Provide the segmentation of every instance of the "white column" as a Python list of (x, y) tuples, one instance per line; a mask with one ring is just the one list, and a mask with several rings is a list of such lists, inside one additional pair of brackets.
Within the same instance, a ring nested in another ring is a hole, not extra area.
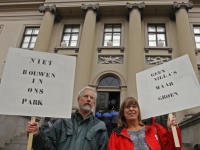
[(77, 62), (76, 67), (75, 84), (73, 102), (73, 106), (77, 106), (77, 97), (78, 93), (81, 89), (89, 84), (89, 80), (90, 76), (92, 59), (93, 53), (93, 47), (95, 31), (96, 21), (97, 12), (99, 8), (99, 5), (97, 4), (93, 5), (89, 4), (90, 5), (84, 5), (83, 3), (82, 8), (85, 12), (86, 10), (86, 14), (84, 23), (81, 37), (80, 46)]
[(56, 10), (56, 6), (54, 5), (52, 6), (40, 6), (39, 11), (42, 13), (44, 13), (44, 16), (40, 27), (39, 34), (38, 34), (36, 42), (33, 50), (40, 51), (42, 51), (47, 52), (48, 50), (49, 43), (51, 36), (51, 34), (55, 18), (56, 17), (58, 18), (59, 16)]
[(141, 16), (140, 11), (144, 9), (145, 5), (144, 2), (139, 4), (134, 3), (134, 4), (127, 3), (126, 7), (127, 7), (130, 13), (129, 22), (129, 30), (128, 49), (127, 53), (128, 58), (127, 71), (127, 96), (133, 96), (137, 98), (136, 76), (136, 72), (137, 73), (143, 70), (144, 59), (143, 52), (144, 51), (142, 45), (142, 37), (141, 20)]
[(180, 3), (174, 2), (174, 7), (176, 19), (177, 32), (178, 36), (178, 40), (179, 52), (180, 56), (187, 54), (188, 54), (192, 63), (194, 69), (197, 76), (197, 77), (199, 76), (198, 73), (196, 58), (195, 53), (195, 49), (193, 39), (193, 35), (192, 35), (189, 23), (188, 15), (187, 11), (193, 7), (193, 5), (191, 2), (187, 3)]
[[(183, 3), (174, 2), (174, 8), (176, 20), (177, 31), (178, 39), (179, 55), (181, 56), (187, 54), (188, 54), (192, 64), (197, 77), (199, 79), (198, 71), (197, 66), (196, 58), (195, 53), (195, 49), (193, 39), (193, 35), (192, 35), (189, 23), (188, 15), (187, 11), (193, 7), (193, 4), (190, 2), (186, 3), (182, 2)], [(197, 108), (194, 108), (183, 111), (177, 113), (176, 112), (178, 121), (182, 120), (183, 117), (184, 119), (184, 115), (187, 114), (196, 113), (200, 111), (200, 107), (195, 107)]]

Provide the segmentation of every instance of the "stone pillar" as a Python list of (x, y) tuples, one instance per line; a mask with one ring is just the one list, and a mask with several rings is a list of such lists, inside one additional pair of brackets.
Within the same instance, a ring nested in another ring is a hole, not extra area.
[(139, 4), (134, 3), (134, 4), (127, 3), (127, 5), (126, 6), (129, 11), (129, 36), (128, 41), (127, 60), (128, 58), (127, 67), (127, 96), (133, 96), (137, 98), (136, 76), (136, 72), (137, 73), (143, 70), (144, 59), (143, 52), (144, 51), (142, 45), (142, 39), (141, 20), (141, 12), (144, 8), (145, 7), (145, 3), (144, 2)]
[(86, 14), (84, 23), (81, 37), (80, 46), (77, 62), (76, 67), (76, 71), (74, 88), (73, 105), (73, 106), (77, 106), (77, 95), (80, 90), (84, 87), (88, 85), (89, 85), (89, 81), (91, 69), (92, 58), (93, 54), (93, 50), (95, 50), (93, 47), (95, 31), (96, 22), (97, 12), (99, 8), (99, 4), (91, 5), (93, 4), (85, 5), (83, 3), (82, 8), (84, 12), (85, 10)]
[(197, 64), (195, 54), (195, 49), (193, 39), (193, 35), (192, 35), (190, 27), (189, 22), (187, 11), (193, 7), (193, 4), (190, 2), (186, 3), (182, 2), (183, 3), (174, 2), (174, 8), (176, 19), (177, 32), (178, 36), (178, 40), (179, 52), (180, 56), (187, 54), (189, 55), (190, 59), (194, 69), (197, 76), (197, 77), (199, 76), (198, 73)]
[[(174, 6), (173, 6), (175, 13), (177, 30), (178, 40), (179, 52), (180, 56), (187, 54), (189, 55), (190, 60), (192, 64), (197, 77), (199, 79), (198, 71), (197, 66), (196, 58), (195, 53), (195, 49), (193, 39), (193, 35), (192, 35), (189, 23), (188, 15), (187, 11), (193, 7), (193, 4), (190, 2), (186, 3), (182, 2), (183, 3), (174, 2)], [(182, 111), (177, 113), (177, 117), (178, 121), (180, 121), (179, 118), (183, 118), (184, 116), (187, 117), (187, 114), (196, 113), (199, 111), (200, 111), (200, 107), (196, 107), (196, 108), (189, 109), (185, 111)]]
[(42, 51), (47, 52), (48, 50), (49, 42), (51, 37), (51, 33), (53, 26), (55, 18), (59, 20), (59, 16), (56, 10), (56, 6), (54, 5), (52, 6), (41, 6), (39, 7), (39, 11), (42, 13), (44, 13), (44, 16), (40, 27), (39, 34), (38, 34), (36, 42), (33, 50), (40, 51)]
[(120, 107), (123, 101), (127, 96), (127, 88), (121, 87), (120, 98)]

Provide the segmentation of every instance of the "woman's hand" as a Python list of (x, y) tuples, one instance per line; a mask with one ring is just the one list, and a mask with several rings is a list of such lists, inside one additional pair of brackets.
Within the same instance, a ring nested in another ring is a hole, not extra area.
[(174, 115), (170, 121), (170, 118), (168, 114), (168, 118), (167, 125), (168, 130), (171, 130), (171, 125), (174, 126), (178, 127), (178, 124), (175, 116)]

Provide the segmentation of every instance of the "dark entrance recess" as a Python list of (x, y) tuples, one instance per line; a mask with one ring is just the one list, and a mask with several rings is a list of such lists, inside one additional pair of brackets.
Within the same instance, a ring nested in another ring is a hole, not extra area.
[(155, 122), (161, 125), (165, 128), (167, 128), (167, 124), (168, 114), (160, 116), (157, 116)]
[(116, 111), (119, 111), (120, 103), (120, 92), (97, 92), (97, 99), (96, 108), (96, 112), (100, 110), (102, 110), (102, 113), (104, 113), (108, 111), (110, 109), (112, 109), (112, 107), (109, 107), (112, 105), (109, 105), (110, 100), (114, 99), (116, 100), (116, 104), (115, 105)]
[[(167, 124), (168, 114), (165, 115), (157, 116), (155, 120), (155, 122), (159, 124), (165, 128), (167, 128)], [(144, 123), (148, 125), (151, 125), (152, 123), (152, 118), (150, 118), (142, 120), (143, 122)]]
[[(96, 108), (96, 112), (100, 110), (102, 110), (102, 113), (108, 112), (108, 110), (112, 109), (112, 108), (109, 102), (114, 99), (116, 100), (116, 102), (114, 106), (116, 111), (119, 111), (120, 101), (120, 92), (112, 92), (107, 91), (103, 92), (97, 92), (97, 97)], [(112, 89), (113, 87), (115, 88), (117, 87), (118, 89), (120, 85), (120, 81), (116, 77), (112, 76), (105, 76), (105, 77), (101, 79), (98, 85), (100, 87), (106, 87), (106, 88), (108, 87)]]

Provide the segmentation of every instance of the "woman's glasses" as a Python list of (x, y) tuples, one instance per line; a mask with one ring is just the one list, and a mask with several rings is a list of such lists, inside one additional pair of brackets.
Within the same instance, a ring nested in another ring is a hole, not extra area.
[(136, 105), (127, 105), (126, 104), (125, 109), (130, 109), (132, 107), (134, 109), (138, 108), (138, 106)]

